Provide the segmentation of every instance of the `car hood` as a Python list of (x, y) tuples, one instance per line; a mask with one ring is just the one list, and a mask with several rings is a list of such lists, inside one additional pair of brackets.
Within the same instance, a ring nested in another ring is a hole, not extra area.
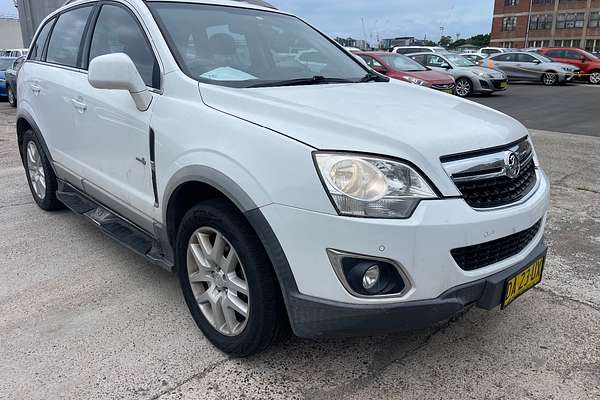
[(545, 68), (555, 69), (559, 72), (562, 70), (572, 71), (576, 71), (580, 68), (576, 66), (571, 64), (559, 62), (548, 62), (546, 63), (539, 64), (541, 65)]
[(421, 79), (430, 83), (452, 83), (453, 81), (449, 74), (444, 73), (432, 70), (427, 70), (425, 71), (396, 71), (389, 77), (395, 77), (392, 75), (406, 76), (411, 76), (416, 78)]
[[(442, 156), (507, 144), (526, 136), (528, 132), (519, 122), (501, 113), (475, 103), (419, 86), (395, 80), (385, 83), (381, 82), (244, 89), (237, 89), (199, 83), (202, 100), (210, 107), (270, 129), (321, 150), (341, 150), (374, 153), (406, 159), (416, 164), (433, 178), (446, 176), (439, 159)], [(436, 182), (441, 190), (446, 183)], [(456, 188), (447, 186), (448, 191), (455, 192)]]

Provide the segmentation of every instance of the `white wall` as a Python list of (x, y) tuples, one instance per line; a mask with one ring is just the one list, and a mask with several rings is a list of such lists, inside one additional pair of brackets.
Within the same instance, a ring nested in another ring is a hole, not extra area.
[(24, 48), (23, 43), (20, 25), (19, 20), (15, 19), (5, 18), (0, 18), (0, 49), (15, 48)]

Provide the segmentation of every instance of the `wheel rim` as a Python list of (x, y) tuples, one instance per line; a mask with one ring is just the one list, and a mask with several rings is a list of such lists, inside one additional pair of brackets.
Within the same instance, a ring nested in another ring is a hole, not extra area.
[(10, 90), (9, 88), (8, 93), (8, 100), (10, 104), (14, 104), (15, 103), (15, 99), (14, 94), (11, 88)]
[(194, 232), (188, 244), (187, 259), (187, 269), (192, 291), (202, 313), (209, 323), (220, 333), (226, 336), (239, 336), (246, 327), (250, 310), (250, 300), (247, 280), (244, 268), (235, 249), (225, 237), (218, 231), (209, 227), (202, 227)]
[(456, 84), (456, 91), (458, 95), (462, 97), (466, 96), (470, 93), (471, 87), (471, 86), (469, 82), (465, 80), (459, 80)]
[(600, 84), (600, 72), (595, 72), (590, 75), (590, 82), (593, 84)]
[(29, 141), (27, 145), (27, 163), (28, 171), (34, 194), (41, 200), (45, 199), (46, 189), (45, 174), (40, 155), (37, 146), (33, 141)]
[(554, 85), (556, 81), (556, 76), (555, 74), (547, 73), (545, 74), (544, 75), (544, 83), (547, 85)]

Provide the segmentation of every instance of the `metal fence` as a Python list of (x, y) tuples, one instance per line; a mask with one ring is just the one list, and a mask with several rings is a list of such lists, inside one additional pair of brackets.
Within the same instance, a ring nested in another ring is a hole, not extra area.
[(28, 47), (38, 26), (47, 15), (61, 6), (65, 3), (65, 0), (17, 0), (18, 9), (24, 46)]

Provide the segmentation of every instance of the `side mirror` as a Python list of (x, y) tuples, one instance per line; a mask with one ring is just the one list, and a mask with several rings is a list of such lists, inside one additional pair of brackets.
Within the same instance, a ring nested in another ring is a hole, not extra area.
[(439, 66), (442, 68), (443, 68), (448, 70), (453, 68), (447, 63), (444, 63)]
[(152, 101), (152, 96), (149, 92), (142, 78), (130, 57), (123, 53), (113, 53), (94, 58), (90, 63), (88, 70), (88, 81), (93, 87), (98, 89), (127, 90), (131, 95), (139, 111), (147, 111)]
[(585, 63), (586, 61), (587, 63), (587, 58), (583, 56), (581, 58), (581, 62)]
[(537, 59), (534, 59), (533, 63), (536, 64), (541, 64), (541, 61)]

